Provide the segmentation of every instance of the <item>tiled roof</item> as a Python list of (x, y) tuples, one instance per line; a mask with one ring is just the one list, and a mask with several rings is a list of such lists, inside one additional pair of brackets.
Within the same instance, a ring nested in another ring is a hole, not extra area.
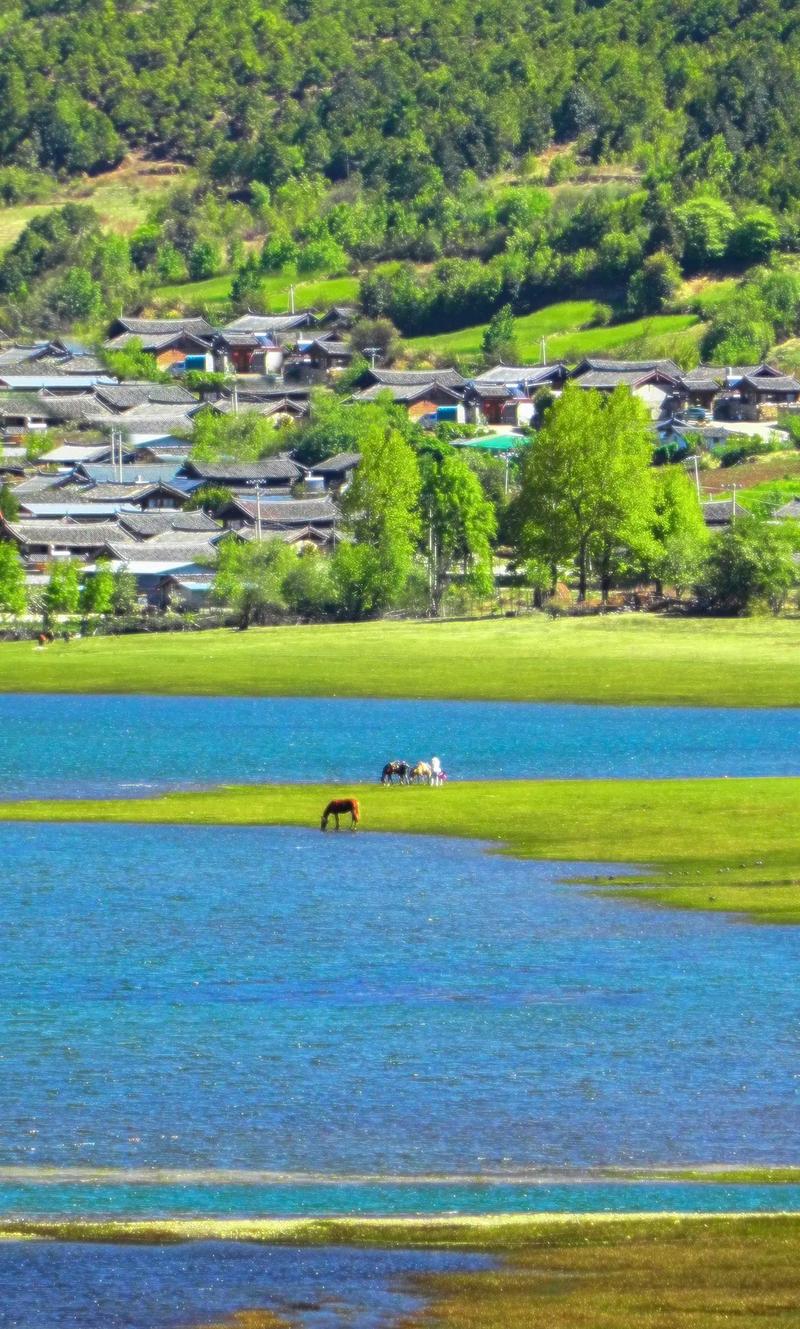
[(169, 334), (184, 332), (203, 337), (212, 335), (214, 330), (204, 317), (193, 317), (173, 319), (155, 319), (122, 317), (114, 323), (120, 325), (128, 332), (138, 336), (148, 335)]
[(461, 394), (455, 390), (431, 379), (426, 379), (418, 384), (407, 384), (389, 385), (382, 383), (374, 384), (355, 394), (354, 401), (371, 401), (376, 399), (383, 393), (389, 393), (396, 402), (412, 402), (425, 397), (434, 391), (446, 394), (455, 401), (461, 401)]
[(460, 373), (453, 368), (413, 371), (403, 371), (372, 369), (366, 372), (372, 381), (387, 386), (419, 386), (433, 383), (452, 388), (462, 388), (466, 385), (466, 381)]
[(256, 483), (283, 478), (290, 480), (299, 479), (302, 474), (301, 468), (288, 457), (278, 456), (252, 463), (230, 462), (221, 461), (212, 463), (189, 460), (186, 464), (187, 473), (205, 481), (223, 482), (226, 480)]
[(680, 367), (673, 361), (669, 359), (659, 359), (640, 361), (632, 361), (601, 358), (587, 357), (577, 366), (576, 373), (584, 369), (593, 371), (628, 374), (643, 373), (658, 370), (672, 377), (679, 378), (681, 374)]
[(226, 334), (230, 332), (240, 332), (263, 333), (290, 331), (309, 324), (312, 316), (308, 313), (301, 313), (292, 315), (258, 315), (250, 314), (244, 315), (224, 325), (221, 331)]
[(186, 389), (178, 384), (135, 383), (128, 382), (111, 387), (98, 388), (95, 397), (116, 411), (124, 411), (147, 404), (169, 405), (198, 405), (198, 399)]
[[(339, 511), (335, 504), (326, 498), (302, 500), (290, 500), (270, 503), (262, 500), (260, 505), (261, 523), (269, 526), (287, 527), (300, 524), (317, 525), (329, 525), (339, 519)], [(239, 508), (245, 511), (255, 523), (257, 515), (257, 505), (255, 500), (237, 498), (236, 503)]]
[(573, 380), (576, 386), (583, 388), (596, 389), (611, 388), (622, 386), (635, 387), (651, 378), (653, 374), (661, 371), (647, 370), (639, 372), (589, 370)]
[(120, 526), (135, 539), (149, 542), (155, 537), (161, 536), (168, 532), (217, 532), (219, 528), (213, 519), (202, 510), (188, 511), (162, 509), (126, 515), (120, 518)]
[(331, 474), (336, 475), (353, 468), (361, 462), (361, 454), (357, 452), (340, 452), (318, 463), (312, 467), (312, 474), (323, 475)]
[(119, 536), (119, 526), (115, 523), (106, 523), (80, 524), (70, 519), (62, 521), (51, 521), (30, 519), (17, 523), (4, 523), (4, 527), (23, 545), (45, 545), (64, 548), (86, 549), (98, 547)]
[(119, 470), (116, 466), (108, 465), (81, 463), (80, 472), (96, 485), (123, 483), (134, 484), (138, 482), (145, 484), (151, 484), (161, 482), (169, 484), (174, 481), (182, 464), (181, 459), (177, 459), (173, 464), (138, 464), (134, 461), (122, 465), (122, 482), (119, 478)]
[(759, 391), (792, 392), (800, 392), (800, 383), (793, 377), (786, 375), (758, 376), (753, 375), (747, 375), (740, 381), (744, 384)]
[(707, 525), (730, 524), (735, 513), (736, 519), (750, 517), (750, 512), (736, 502), (735, 509), (733, 500), (716, 500), (714, 501), (707, 501), (702, 504), (703, 517)]

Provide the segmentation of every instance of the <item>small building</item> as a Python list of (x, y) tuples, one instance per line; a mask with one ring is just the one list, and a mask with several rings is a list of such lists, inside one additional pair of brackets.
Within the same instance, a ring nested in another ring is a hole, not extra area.
[(703, 519), (707, 527), (711, 530), (721, 530), (726, 529), (734, 524), (736, 520), (748, 518), (751, 514), (748, 510), (732, 500), (713, 500), (704, 502), (702, 506)]
[(236, 531), (256, 530), (260, 524), (262, 532), (284, 532), (312, 527), (318, 532), (332, 533), (340, 516), (339, 510), (328, 497), (310, 499), (257, 502), (254, 498), (237, 497), (219, 509), (217, 515), (226, 529)]
[(184, 466), (184, 475), (203, 484), (224, 486), (230, 488), (253, 488), (265, 486), (278, 487), (287, 491), (302, 478), (304, 473), (301, 467), (284, 454), (257, 462), (247, 463), (221, 460), (213, 463), (202, 462), (189, 459)]
[(447, 368), (439, 370), (403, 371), (370, 369), (364, 374), (365, 387), (354, 396), (354, 401), (361, 402), (373, 401), (382, 394), (388, 394), (396, 402), (404, 406), (410, 418), (415, 420), (427, 415), (435, 415), (440, 408), (448, 409), (457, 423), (466, 423), (466, 412), (464, 398), (467, 381), (454, 369)]
[(201, 509), (186, 511), (166, 508), (121, 514), (119, 518), (119, 525), (126, 538), (144, 542), (176, 533), (211, 536), (221, 530), (213, 518)]
[(358, 319), (359, 311), (355, 306), (343, 305), (334, 305), (323, 314), (318, 320), (318, 326), (329, 331), (349, 330)]
[(70, 518), (56, 520), (30, 519), (11, 523), (0, 515), (0, 539), (15, 543), (23, 558), (43, 563), (56, 558), (74, 557), (93, 560), (101, 554), (111, 540), (120, 535), (118, 524), (110, 522), (80, 523)]
[(183, 361), (190, 355), (206, 356), (210, 351), (214, 330), (204, 318), (150, 319), (122, 317), (114, 321), (109, 329), (109, 335), (103, 347), (107, 350), (124, 350), (133, 342), (139, 342), (144, 351), (154, 356), (159, 367), (164, 369)]
[(774, 511), (774, 517), (779, 520), (800, 520), (800, 497), (794, 497)]
[(356, 452), (342, 452), (315, 464), (309, 471), (309, 480), (317, 478), (322, 480), (322, 486), (325, 491), (337, 493), (346, 487), (361, 460), (361, 454)]
[(350, 365), (354, 352), (348, 343), (331, 338), (316, 339), (310, 343), (305, 352), (304, 357), (312, 369), (328, 375), (340, 373)]
[(284, 349), (268, 335), (244, 331), (223, 331), (214, 337), (213, 348), (217, 372), (250, 375), (280, 374), (283, 366)]
[[(671, 417), (680, 398), (679, 371), (674, 375), (659, 367), (637, 368), (637, 362), (617, 362), (622, 368), (587, 369), (573, 377), (573, 384), (581, 389), (611, 393), (621, 386), (628, 388), (632, 394), (644, 403), (652, 419), (656, 420)], [(606, 362), (611, 366), (615, 362)]]
[(277, 346), (283, 346), (295, 340), (300, 329), (314, 326), (314, 315), (308, 311), (298, 313), (283, 315), (261, 315), (249, 313), (241, 316), (226, 324), (221, 330), (222, 334), (237, 333), (247, 333), (267, 337)]

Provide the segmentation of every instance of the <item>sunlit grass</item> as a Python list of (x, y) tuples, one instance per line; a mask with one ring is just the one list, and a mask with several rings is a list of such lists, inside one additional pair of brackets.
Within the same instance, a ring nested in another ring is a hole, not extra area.
[(29, 641), (0, 643), (0, 691), (327, 696), (739, 706), (800, 706), (800, 624), (783, 619), (708, 620), (613, 615), (604, 617), (551, 619), (544, 617), (442, 622), (382, 622), (185, 633), (156, 633), (57, 642), (43, 651)]
[[(333, 304), (354, 302), (358, 292), (358, 277), (351, 276), (309, 278), (305, 280), (286, 273), (280, 273), (264, 277), (264, 310), (277, 314), (290, 312), (291, 304), (290, 287), (294, 287), (295, 309), (300, 310), (308, 308), (324, 309)], [(203, 281), (172, 284), (156, 288), (152, 294), (152, 300), (183, 310), (220, 308), (229, 300), (233, 274), (227, 273)]]

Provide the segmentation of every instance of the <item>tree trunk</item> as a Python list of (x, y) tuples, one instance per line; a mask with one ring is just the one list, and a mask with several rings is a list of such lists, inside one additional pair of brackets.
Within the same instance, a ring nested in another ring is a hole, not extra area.
[(587, 551), (586, 542), (582, 541), (579, 546), (578, 560), (579, 574), (579, 587), (578, 602), (583, 604), (586, 600), (587, 588)]

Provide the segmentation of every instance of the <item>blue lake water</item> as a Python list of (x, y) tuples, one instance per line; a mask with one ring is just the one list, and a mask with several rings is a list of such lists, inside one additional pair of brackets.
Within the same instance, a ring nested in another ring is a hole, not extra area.
[(761, 776), (800, 774), (800, 710), (752, 710), (316, 699), (46, 696), (0, 695), (0, 797), (140, 794), (167, 786), (238, 782), (377, 779), (384, 762), (397, 757), (413, 760), (438, 754), (452, 778)]
[(385, 835), (327, 836), (292, 828), (0, 825), (4, 909), (0, 924), (0, 1161), (20, 1165), (266, 1169), (291, 1173), (385, 1174), (389, 1209), (395, 1174), (702, 1162), (800, 1163), (800, 991), (796, 982), (800, 931), (628, 905), (558, 881), (585, 868), (494, 858), (472, 843)]
[(486, 1267), (486, 1258), (448, 1252), (383, 1251), (334, 1248), (303, 1250), (230, 1242), (198, 1242), (175, 1246), (130, 1246), (0, 1243), (0, 1329), (170, 1329), (232, 1320), (236, 1312), (269, 1308), (303, 1329), (379, 1329), (422, 1304), (409, 1281), (416, 1274)]

